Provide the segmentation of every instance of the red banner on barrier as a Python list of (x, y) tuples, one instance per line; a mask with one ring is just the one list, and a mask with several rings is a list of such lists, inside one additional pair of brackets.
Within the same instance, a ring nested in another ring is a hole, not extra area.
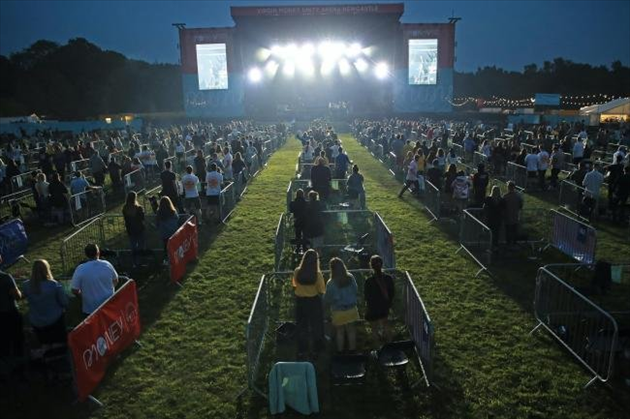
[(172, 282), (179, 282), (183, 277), (186, 271), (186, 265), (191, 261), (197, 259), (198, 255), (198, 231), (196, 222), (194, 217), (191, 217), (171, 236), (167, 244), (167, 250), (170, 267), (170, 276)]
[(68, 336), (68, 343), (73, 359), (79, 401), (85, 401), (102, 379), (110, 362), (121, 352), (137, 339), (141, 331), (136, 286), (135, 281), (129, 280), (111, 297), (84, 321), (74, 328)]

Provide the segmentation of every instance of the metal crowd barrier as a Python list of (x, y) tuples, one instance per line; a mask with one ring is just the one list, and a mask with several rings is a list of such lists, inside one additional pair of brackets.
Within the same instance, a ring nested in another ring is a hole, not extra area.
[(31, 185), (31, 180), (36, 172), (36, 170), (31, 171), (17, 175), (11, 177), (10, 181), (11, 185), (11, 189), (12, 193), (18, 192), (24, 190), (30, 189)]
[[(276, 272), (262, 276), (251, 308), (246, 327), (247, 385), (249, 389), (267, 398), (265, 377), (272, 365), (277, 361), (273, 356), (264, 358), (263, 353), (270, 349), (269, 353), (276, 354), (271, 345), (276, 345), (277, 339), (283, 337), (282, 330), (277, 328), (289, 322), (294, 322), (295, 314), (295, 298), (291, 280), (292, 272)], [(394, 327), (402, 326), (404, 336), (412, 346), (420, 371), (420, 381), (429, 387), (433, 380), (433, 361), (435, 349), (435, 333), (433, 324), (419, 293), (407, 271), (387, 270), (394, 280), (394, 286), (397, 291), (394, 300), (390, 320)], [(359, 288), (357, 305), (361, 313), (365, 304), (363, 297), (363, 287), (370, 270), (349, 270), (355, 278)], [(329, 271), (322, 271), (327, 278)]]
[(89, 169), (89, 159), (81, 159), (79, 160), (75, 160), (70, 162), (70, 168), (72, 172), (74, 172), (82, 170)]
[(518, 187), (522, 190), (527, 190), (528, 179), (527, 168), (524, 166), (519, 165), (513, 162), (507, 162), (507, 169), (506, 173), (508, 180), (512, 180), (515, 184)]
[(0, 220), (15, 218), (20, 218), (26, 222), (31, 215), (36, 215), (37, 204), (34, 195), (30, 188), (29, 188), (0, 197)]
[(479, 209), (467, 209), (462, 212), (460, 224), (460, 229), (459, 240), (460, 246), (456, 253), (464, 250), (481, 268), (475, 275), (476, 278), (482, 271), (487, 271), (492, 261), (492, 232), (489, 227), (484, 224), (480, 219), (483, 210)]
[(546, 248), (552, 246), (579, 262), (589, 264), (594, 262), (597, 242), (597, 231), (591, 226), (575, 218), (552, 209), (550, 211), (551, 219), (551, 223), (549, 243)]
[(78, 226), (84, 223), (90, 219), (106, 213), (106, 208), (105, 195), (102, 187), (95, 187), (70, 196), (68, 204), (69, 208), (70, 220), (74, 226)]
[(146, 188), (145, 178), (143, 169), (137, 169), (123, 176), (123, 182), (125, 194), (131, 191), (140, 192)]
[(441, 195), (440, 190), (429, 181), (425, 179), (425, 189), (422, 197), (421, 198), (427, 211), (428, 211), (432, 218), (431, 222), (436, 221), (440, 219), (441, 201)]
[[(594, 376), (584, 387), (589, 386), (597, 380), (605, 383), (611, 378), (613, 371), (614, 358), (617, 351), (618, 335), (619, 331), (617, 323), (612, 316), (553, 273), (552, 268), (564, 265), (548, 265), (539, 269), (537, 274), (534, 304), (534, 313), (537, 323), (530, 335), (542, 326), (577, 359)], [(573, 264), (569, 266), (575, 269), (584, 265)]]

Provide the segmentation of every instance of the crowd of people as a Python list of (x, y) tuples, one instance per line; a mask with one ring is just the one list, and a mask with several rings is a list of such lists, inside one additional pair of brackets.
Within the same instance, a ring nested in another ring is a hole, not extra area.
[(399, 194), (401, 198), (408, 189), (419, 195), (424, 191), (427, 181), (449, 199), (459, 212), (468, 205), (475, 207), (483, 206), (486, 198), (490, 176), (504, 180), (512, 179), (516, 174), (507, 170), (509, 161), (524, 170), (529, 185), (536, 184), (540, 192), (558, 188), (560, 173), (566, 179), (584, 190), (580, 195), (578, 214), (588, 219), (601, 209), (602, 190), (607, 190), (607, 212), (614, 223), (627, 223), (627, 202), (630, 195), (630, 152), (630, 126), (622, 124), (617, 130), (600, 128), (595, 132), (581, 123), (561, 123), (556, 126), (541, 124), (528, 130), (522, 125), (506, 127), (481, 123), (421, 120), (407, 121), (392, 119), (379, 121), (358, 120), (352, 125), (355, 136), (365, 142), (373, 141), (383, 147), (383, 153), (395, 155), (397, 169), (404, 173), (404, 185)]

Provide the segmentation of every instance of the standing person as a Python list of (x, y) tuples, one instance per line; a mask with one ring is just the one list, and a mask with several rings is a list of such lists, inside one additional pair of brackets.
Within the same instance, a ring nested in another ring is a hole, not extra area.
[(231, 153), (230, 154), (230, 149), (226, 146), (223, 150), (224, 155), (222, 165), (223, 163), (224, 170), (224, 174), (225, 180), (232, 180), (233, 178), (233, 167), (232, 169), (233, 157)]
[(163, 264), (168, 266), (168, 256), (167, 247), (168, 241), (172, 235), (176, 232), (179, 227), (179, 219), (178, 214), (171, 200), (168, 196), (162, 196), (160, 200), (156, 216), (156, 225), (163, 243), (164, 252), (165, 256)]
[(123, 206), (122, 213), (124, 218), (125, 226), (129, 238), (132, 255), (132, 262), (134, 267), (137, 267), (138, 263), (139, 255), (145, 248), (145, 228), (144, 224), (145, 216), (143, 207), (138, 204), (136, 192), (132, 191), (127, 194), (125, 206)]
[(588, 219), (592, 214), (592, 213), (597, 211), (601, 188), (604, 182), (604, 175), (599, 171), (600, 167), (600, 163), (595, 163), (592, 168), (584, 177), (582, 184), (586, 190), (585, 195), (583, 198), (583, 213)]
[(332, 323), (336, 331), (336, 345), (338, 354), (344, 351), (346, 338), (348, 343), (347, 348), (350, 352), (354, 352), (356, 348), (356, 333), (355, 322), (359, 320), (359, 315), (357, 307), (357, 299), (358, 287), (354, 276), (348, 272), (344, 262), (340, 259), (335, 257), (330, 260), (330, 278), (326, 285), (325, 302), (330, 306), (331, 310)]
[[(220, 223), (222, 216), (220, 199), (221, 189), (223, 182), (223, 175), (219, 172), (215, 163), (212, 163), (209, 170), (206, 175), (206, 188), (207, 212), (212, 212), (212, 217), (217, 218)], [(206, 217), (209, 217), (208, 213)]]
[(452, 182), (451, 187), (453, 191), (453, 200), (458, 211), (460, 215), (465, 208), (467, 204), (469, 199), (470, 189), (470, 182), (468, 177), (463, 171), (459, 171), (454, 181)]
[(305, 252), (299, 265), (295, 270), (292, 279), (292, 283), (296, 300), (296, 317), (298, 348), (298, 358), (303, 358), (309, 347), (309, 342), (312, 342), (313, 350), (315, 352), (322, 350), (324, 346), (324, 320), (322, 296), (325, 292), (325, 287), (324, 278), (320, 268), (319, 256), (315, 250), (310, 249)]
[[(5, 357), (21, 357), (23, 354), (23, 344), (24, 340), (23, 331), (23, 320), (16, 301), (22, 299), (22, 294), (16, 284), (14, 279), (11, 275), (0, 270), (0, 329), (3, 335), (0, 341), (0, 356)], [(4, 263), (0, 254), (0, 266)]]
[(185, 196), (184, 208), (188, 213), (197, 217), (197, 221), (200, 226), (202, 225), (201, 214), (201, 203), (198, 189), (200, 182), (198, 177), (194, 175), (192, 166), (186, 166), (186, 173), (182, 178), (182, 183), (184, 190), (184, 198)]
[(538, 158), (538, 169), (539, 185), (540, 189), (544, 191), (546, 188), (545, 182), (546, 172), (548, 168), (549, 164), (550, 157), (548, 152), (540, 145), (538, 147), (539, 152), (537, 156)]
[(324, 231), (323, 208), (317, 192), (313, 190), (308, 193), (309, 199), (306, 206), (306, 221), (304, 231), (304, 238), (309, 240), (312, 248), (317, 249), (322, 247), (324, 236)]
[(49, 201), (53, 220), (57, 221), (59, 223), (63, 223), (66, 218), (65, 216), (68, 209), (69, 192), (66, 186), (61, 181), (58, 173), (54, 172), (52, 175), (48, 190), (49, 190)]
[(533, 150), (530, 152), (528, 152), (525, 158), (525, 163), (527, 174), (527, 182), (532, 181), (536, 181), (534, 180), (539, 177), (538, 172), (539, 163), (538, 154), (535, 154)]
[(419, 194), (418, 171), (418, 162), (420, 158), (420, 155), (416, 154), (408, 165), (406, 179), (404, 184), (401, 190), (397, 196), (401, 199), (405, 191), (409, 188), (413, 187), (412, 193)]
[(295, 239), (298, 241), (297, 246), (301, 247), (303, 245), (300, 244), (303, 239), (304, 232), (307, 222), (307, 203), (304, 196), (304, 192), (302, 189), (298, 189), (295, 194), (295, 199), (290, 203), (289, 208), (290, 212), (293, 214), (294, 223)]
[(113, 189), (117, 191), (121, 190), (123, 186), (122, 181), (122, 167), (116, 160), (114, 156), (109, 156), (108, 170)]
[(203, 152), (201, 149), (197, 151), (197, 154), (193, 161), (195, 174), (200, 180), (204, 180), (206, 177), (206, 161)]
[(348, 169), (348, 165), (352, 163), (341, 145), (338, 149), (338, 154), (335, 160), (335, 169), (336, 173), (335, 178), (340, 179), (345, 179), (347, 170)]
[(508, 192), (503, 197), (503, 203), (504, 217), (506, 241), (508, 245), (516, 244), (517, 239), (519, 214), (523, 206), (523, 200), (520, 194), (516, 192), (516, 184), (512, 181), (507, 182)]
[(483, 206), (485, 213), (487, 223), (492, 233), (492, 245), (495, 249), (498, 247), (501, 230), (501, 226), (503, 221), (503, 202), (499, 186), (494, 186), (492, 187), (490, 196), (489, 196), (484, 199)]
[(574, 164), (578, 164), (583, 160), (584, 156), (584, 143), (583, 143), (581, 138), (578, 138), (575, 143), (573, 147), (573, 162)]
[(352, 170), (352, 174), (348, 177), (347, 184), (347, 191), (349, 198), (354, 202), (353, 206), (361, 209), (365, 209), (365, 198), (364, 179), (363, 175), (359, 171), (359, 167), (355, 164)]
[(177, 178), (176, 174), (172, 172), (172, 165), (171, 161), (166, 161), (164, 164), (164, 170), (160, 175), (162, 189), (160, 195), (169, 197), (171, 201), (176, 207), (181, 209), (181, 205), (179, 199), (176, 182)]
[(366, 304), (366, 308), (365, 319), (370, 322), (373, 336), (376, 341), (382, 343), (387, 343), (391, 341), (392, 336), (388, 318), (389, 312), (393, 304), (395, 291), (393, 278), (382, 271), (383, 263), (381, 256), (373, 255), (370, 259), (370, 265), (372, 269), (372, 275), (366, 280), (364, 288), (364, 297)]
[(550, 183), (552, 188), (556, 188), (558, 184), (558, 175), (562, 170), (564, 166), (565, 162), (565, 158), (564, 154), (557, 144), (553, 146), (551, 158), (551, 172)]
[(482, 162), (478, 166), (478, 171), (474, 174), (472, 178), (473, 190), (473, 199), (475, 207), (482, 207), (486, 197), (487, 187), (489, 183), (490, 178), (488, 174), (485, 170), (485, 166)]
[(90, 260), (81, 264), (76, 268), (72, 277), (71, 286), (73, 294), (82, 297), (82, 310), (85, 316), (89, 315), (93, 312), (104, 302), (114, 294), (114, 290), (119, 280), (117, 272), (110, 262), (104, 260), (100, 260), (100, 250), (97, 244), (88, 244), (85, 248), (85, 255)]
[(330, 189), (331, 179), (332, 178), (330, 168), (324, 164), (324, 160), (318, 157), (316, 165), (312, 167), (311, 172), (311, 182), (313, 190), (317, 192), (320, 198), (324, 200), (324, 201), (328, 198)]
[(630, 165), (625, 166), (623, 175), (621, 175), (615, 184), (614, 197), (615, 203), (614, 207), (613, 222), (624, 223), (627, 221), (625, 210), (626, 210), (626, 202), (630, 196)]
[(31, 278), (23, 285), (23, 292), (28, 302), (29, 308), (29, 321), (40, 343), (46, 349), (55, 344), (67, 344), (67, 334), (64, 313), (68, 305), (68, 299), (61, 283), (54, 280), (49, 264), (46, 260), (40, 259), (33, 262)]
[(608, 209), (614, 213), (615, 209), (616, 202), (614, 198), (616, 185), (619, 179), (623, 176), (623, 172), (624, 168), (622, 162), (624, 156), (618, 155), (614, 157), (613, 163), (606, 168), (607, 172), (605, 177), (608, 187)]
[(92, 174), (94, 176), (95, 184), (98, 186), (103, 186), (105, 178), (105, 172), (107, 168), (106, 164), (99, 154), (95, 149), (89, 160), (89, 163)]

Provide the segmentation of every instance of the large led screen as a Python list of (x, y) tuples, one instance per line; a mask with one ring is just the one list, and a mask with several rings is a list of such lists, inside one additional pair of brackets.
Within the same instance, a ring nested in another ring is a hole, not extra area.
[(438, 45), (438, 39), (409, 39), (409, 65), (408, 69), (409, 73), (409, 85), (433, 85), (437, 84)]
[(212, 44), (197, 44), (196, 47), (198, 78), (200, 90), (211, 90), (228, 89), (228, 77), (226, 53), (226, 43), (214, 43)]

